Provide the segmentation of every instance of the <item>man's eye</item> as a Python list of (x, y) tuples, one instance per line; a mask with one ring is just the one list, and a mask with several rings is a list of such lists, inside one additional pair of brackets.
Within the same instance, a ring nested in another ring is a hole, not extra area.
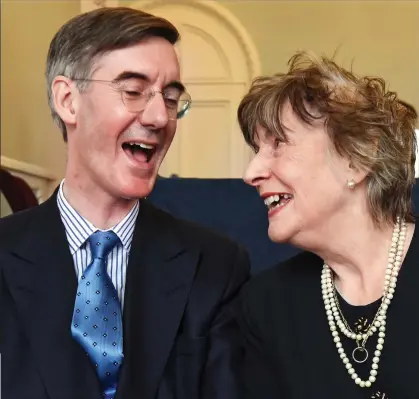
[(168, 88), (170, 89), (165, 89), (163, 93), (163, 96), (165, 99), (177, 101), (179, 100), (182, 94), (183, 93), (174, 88)]
[(177, 108), (178, 104), (178, 100), (176, 99), (169, 98), (165, 98), (165, 103), (168, 108), (173, 108), (173, 109)]
[(126, 96), (132, 98), (136, 97), (140, 97), (142, 93), (138, 91), (126, 90), (125, 91)]

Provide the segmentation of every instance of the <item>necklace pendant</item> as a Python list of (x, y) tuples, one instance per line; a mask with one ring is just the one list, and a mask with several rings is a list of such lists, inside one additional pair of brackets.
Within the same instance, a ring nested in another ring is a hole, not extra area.
[(377, 392), (372, 396), (371, 395), (371, 399), (389, 399), (389, 398), (386, 394), (379, 391)]
[(352, 355), (353, 360), (358, 363), (364, 363), (368, 358), (369, 354), (367, 350), (367, 349), (362, 346), (359, 346), (353, 350)]

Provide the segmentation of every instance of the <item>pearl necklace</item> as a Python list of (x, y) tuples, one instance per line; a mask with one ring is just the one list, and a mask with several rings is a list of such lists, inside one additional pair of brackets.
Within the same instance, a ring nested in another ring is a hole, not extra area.
[[(332, 272), (326, 263), (323, 267), (321, 281), (323, 297), (326, 313), (333, 339), (337, 348), (339, 354), (349, 374), (357, 385), (361, 387), (370, 387), (376, 381), (381, 353), (383, 349), (385, 337), (387, 312), (395, 291), (397, 279), (401, 264), (407, 227), (405, 221), (401, 222), (398, 218), (393, 231), (392, 242), (389, 252), (388, 265), (386, 270), (382, 301), (373, 321), (365, 334), (356, 334), (351, 330), (340, 309), (336, 295)], [(352, 353), (353, 360), (358, 363), (363, 363), (367, 360), (369, 355), (365, 345), (369, 337), (378, 331), (378, 341), (372, 362), (369, 378), (365, 381), (359, 377), (344, 350), (339, 335), (338, 328), (347, 337), (356, 341), (357, 346)]]

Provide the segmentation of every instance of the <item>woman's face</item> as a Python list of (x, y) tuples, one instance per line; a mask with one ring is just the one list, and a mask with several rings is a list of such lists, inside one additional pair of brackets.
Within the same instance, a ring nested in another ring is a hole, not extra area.
[(303, 248), (311, 248), (320, 239), (325, 239), (325, 234), (337, 234), (331, 227), (338, 228), (341, 217), (349, 209), (354, 206), (352, 202), (354, 190), (348, 188), (347, 181), (352, 178), (348, 160), (342, 157), (335, 151), (322, 122), (314, 126), (306, 125), (295, 114), (287, 103), (282, 110), (281, 120), (286, 129), (288, 143), (281, 143), (260, 127), (255, 134), (258, 151), (248, 166), (244, 178), (247, 184), (255, 186), (268, 207), (269, 223), (269, 237), (276, 242), (290, 242)]

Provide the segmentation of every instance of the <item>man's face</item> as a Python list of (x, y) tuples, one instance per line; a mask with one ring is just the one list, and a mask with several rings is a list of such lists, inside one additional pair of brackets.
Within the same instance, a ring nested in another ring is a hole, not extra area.
[[(180, 77), (179, 64), (173, 45), (162, 38), (152, 37), (136, 45), (107, 53), (94, 65), (92, 80), (115, 81), (119, 83), (90, 82), (86, 90), (79, 95), (74, 129), (68, 135), (68, 170), (76, 181), (80, 182), (80, 188), (99, 190), (116, 199), (122, 198), (126, 199), (139, 198), (149, 195), (154, 185), (161, 164), (175, 134), (177, 122), (170, 114), (170, 98), (178, 98), (182, 93), (182, 86), (179, 82)], [(140, 93), (151, 93), (142, 111), (134, 112)], [(165, 93), (169, 100), (162, 98)]]

